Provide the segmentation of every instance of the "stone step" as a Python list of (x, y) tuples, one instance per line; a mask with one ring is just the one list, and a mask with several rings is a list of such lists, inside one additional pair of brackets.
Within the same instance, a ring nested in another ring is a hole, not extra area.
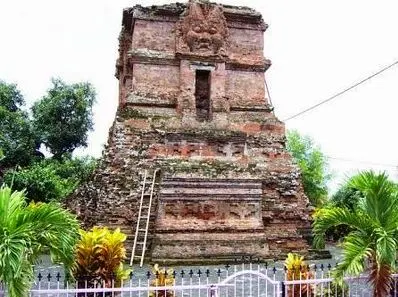
[(257, 180), (249, 179), (239, 179), (235, 180), (231, 179), (216, 179), (186, 178), (164, 178), (160, 192), (161, 199), (172, 200), (185, 199), (208, 199), (209, 195), (213, 199), (223, 200), (227, 199), (229, 200), (233, 199), (242, 200), (260, 200), (262, 193), (262, 183)]
[(225, 194), (244, 195), (261, 195), (262, 193), (262, 189), (255, 189), (235, 188), (231, 188), (227, 187), (223, 188), (193, 188), (176, 187), (172, 188), (163, 188), (159, 191), (161, 195), (173, 194), (177, 193), (178, 194), (193, 194), (197, 195), (206, 194), (217, 194), (221, 195)]
[(254, 179), (219, 179), (197, 178), (172, 178), (164, 178), (162, 182), (162, 187), (176, 187), (176, 186), (200, 188), (201, 187), (206, 188), (211, 187), (211, 188), (219, 186), (222, 187), (245, 188), (253, 188), (257, 189), (262, 187), (262, 182), (258, 180)]
[(176, 193), (175, 194), (165, 195), (161, 194), (163, 195), (159, 198), (163, 201), (167, 200), (171, 201), (180, 200), (188, 201), (186, 200), (199, 201), (201, 200), (206, 201), (210, 199), (214, 201), (218, 200), (221, 201), (225, 201), (225, 200), (233, 202), (235, 201), (238, 202), (243, 200), (246, 201), (254, 201), (258, 202), (262, 200), (260, 195), (244, 195), (240, 194), (236, 195), (230, 194), (226, 195), (222, 194), (211, 194), (213, 193), (198, 195), (198, 194)]

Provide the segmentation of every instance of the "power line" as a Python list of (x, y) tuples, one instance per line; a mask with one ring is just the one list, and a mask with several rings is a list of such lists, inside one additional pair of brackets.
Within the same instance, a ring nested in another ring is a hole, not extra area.
[(367, 81), (380, 74), (398, 64), (398, 60), (393, 63), (385, 67), (365, 78), (358, 82), (343, 90), (324, 100), (302, 111), (287, 118), (281, 121), (287, 122), (285, 121), (287, 121), (297, 117), (322, 105), (334, 99), (351, 90)]
[(398, 167), (398, 163), (396, 164), (377, 163), (376, 162), (364, 161), (355, 160), (342, 158), (327, 156), (325, 156), (329, 159), (340, 161), (356, 163), (363, 164), (372, 165), (374, 166), (389, 167), (397, 168)]
[(269, 89), (265, 76), (264, 75), (264, 79), (266, 90), (268, 97), (269, 102), (272, 109), (272, 113), (274, 113), (274, 108), (271, 97)]

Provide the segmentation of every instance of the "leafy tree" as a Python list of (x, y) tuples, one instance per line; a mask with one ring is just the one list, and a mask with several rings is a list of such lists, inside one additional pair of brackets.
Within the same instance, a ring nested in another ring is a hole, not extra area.
[(65, 157), (60, 161), (50, 159), (45, 161), (44, 164), (48, 164), (48, 166), (54, 167), (55, 172), (60, 178), (65, 179), (70, 179), (80, 184), (88, 179), (91, 175), (95, 169), (97, 164), (97, 161), (94, 157), (85, 157), (75, 158)]
[(0, 167), (4, 169), (18, 165), (25, 166), (41, 156), (37, 149), (39, 145), (36, 136), (33, 131), (27, 115), (23, 112), (19, 111), (15, 112), (11, 112), (0, 106), (0, 118), (2, 119), (0, 122), (0, 148), (4, 153), (4, 158), (0, 162)]
[(44, 166), (40, 163), (37, 163), (29, 167), (7, 171), (4, 177), (4, 181), (14, 189), (22, 191), (25, 190), (28, 201), (47, 202), (54, 200), (59, 201), (74, 190), (74, 184), (59, 177), (52, 166)]
[(320, 209), (316, 214), (313, 225), (314, 243), (317, 248), (323, 248), (325, 232), (331, 228), (339, 226), (348, 226), (350, 230), (349, 234), (344, 238), (343, 246), (343, 260), (335, 270), (335, 277), (341, 281), (344, 274), (358, 275), (365, 270), (369, 273), (369, 280), (373, 286), (373, 296), (378, 297), (387, 296), (391, 285), (391, 273), (394, 271), (398, 245), (398, 193), (397, 186), (389, 180), (385, 173), (377, 174), (371, 171), (367, 171), (355, 176), (348, 184), (359, 191), (361, 196), (357, 208), (353, 210), (343, 207), (337, 207)]
[(361, 194), (358, 190), (352, 187), (349, 182), (345, 184), (340, 188), (338, 190), (335, 194), (331, 196), (330, 202), (333, 206), (340, 207), (345, 207), (351, 210), (355, 210), (358, 205)]
[(76, 158), (74, 159), (65, 159), (61, 161), (50, 159), (44, 160), (27, 167), (8, 171), (5, 175), (4, 180), (8, 185), (12, 185), (13, 189), (20, 190), (26, 190), (26, 199), (36, 201), (47, 202), (55, 200), (60, 201), (72, 192), (91, 175), (96, 165), (95, 159), (91, 158)]
[(320, 206), (325, 202), (328, 193), (327, 186), (327, 182), (331, 177), (328, 170), (328, 164), (326, 158), (319, 148), (315, 146), (311, 138), (302, 136), (295, 130), (287, 132), (287, 143), (286, 145), (287, 149), (292, 155), (301, 171), (304, 190), (312, 205), (316, 206)]
[(29, 164), (41, 154), (38, 151), (39, 143), (37, 138), (33, 131), (28, 115), (21, 108), (24, 104), (23, 96), (14, 84), (8, 84), (0, 80), (0, 148), (5, 156), (0, 162), (0, 174), (8, 168), (16, 166), (16, 165), (25, 166)]
[(11, 112), (12, 112), (20, 111), (21, 108), (25, 103), (24, 99), (21, 93), (17, 88), (18, 87), (14, 84), (8, 84), (0, 79), (0, 106)]
[[(349, 180), (340, 187), (336, 193), (332, 196), (328, 202), (329, 207), (341, 207), (346, 208), (353, 211), (357, 208), (359, 201), (361, 197), (361, 193), (351, 185)], [(329, 229), (326, 233), (327, 237), (333, 240), (333, 241), (337, 241), (344, 238), (348, 234), (350, 230), (348, 226), (337, 226), (339, 227)]]
[(74, 263), (74, 250), (79, 235), (78, 230), (79, 226), (75, 217), (59, 205), (54, 203), (46, 204), (42, 203), (38, 204), (31, 204), (27, 205), (25, 201), (24, 192), (20, 192), (16, 191), (12, 193), (11, 189), (3, 186), (0, 190), (0, 231), (0, 281), (4, 282), (8, 291), (9, 297), (19, 297), (28, 296), (28, 292), (33, 278), (33, 265), (37, 260), (39, 255), (43, 253), (44, 249), (50, 252), (52, 260), (59, 263), (63, 263), (67, 273), (71, 273), (71, 269)]
[(87, 146), (87, 139), (88, 131), (91, 131), (93, 127), (93, 120), (92, 107), (95, 100), (95, 91), (92, 85), (88, 83), (77, 83), (69, 85), (59, 79), (52, 79), (52, 86), (48, 91), (47, 95), (33, 105), (32, 110), (35, 130), (41, 135), (41, 140), (49, 149), (56, 159), (61, 159), (64, 154), (73, 152), (76, 147)]

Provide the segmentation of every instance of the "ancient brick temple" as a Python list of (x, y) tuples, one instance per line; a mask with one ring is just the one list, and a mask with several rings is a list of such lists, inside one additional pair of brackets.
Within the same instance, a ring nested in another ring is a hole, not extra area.
[(145, 7), (137, 6), (124, 10), (116, 75), (119, 80), (119, 107), (100, 166), (91, 180), (77, 191), (69, 201), (69, 206), (75, 210), (87, 225), (99, 224), (122, 228), (129, 236), (129, 250), (134, 236), (144, 169), (151, 173), (158, 169), (149, 232), (149, 244), (146, 255), (153, 261), (204, 261), (225, 259), (245, 255), (264, 258), (281, 258), (289, 251), (306, 252), (309, 247), (303, 235), (310, 225), (308, 200), (303, 191), (298, 170), (285, 148), (285, 125), (276, 118), (268, 101), (263, 74), (271, 64), (263, 55), (264, 33), (267, 28), (260, 13), (249, 8), (220, 5), (204, 1), (194, 0), (187, 3)]

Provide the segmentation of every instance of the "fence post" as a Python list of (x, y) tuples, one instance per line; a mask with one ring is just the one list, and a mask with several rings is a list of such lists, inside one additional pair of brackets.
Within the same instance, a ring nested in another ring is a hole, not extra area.
[(218, 290), (217, 286), (213, 285), (211, 285), (208, 292), (208, 296), (211, 297), (218, 297), (217, 290)]
[(282, 297), (286, 297), (286, 286), (284, 281), (282, 281), (281, 284), (281, 291), (282, 289), (281, 295)]

